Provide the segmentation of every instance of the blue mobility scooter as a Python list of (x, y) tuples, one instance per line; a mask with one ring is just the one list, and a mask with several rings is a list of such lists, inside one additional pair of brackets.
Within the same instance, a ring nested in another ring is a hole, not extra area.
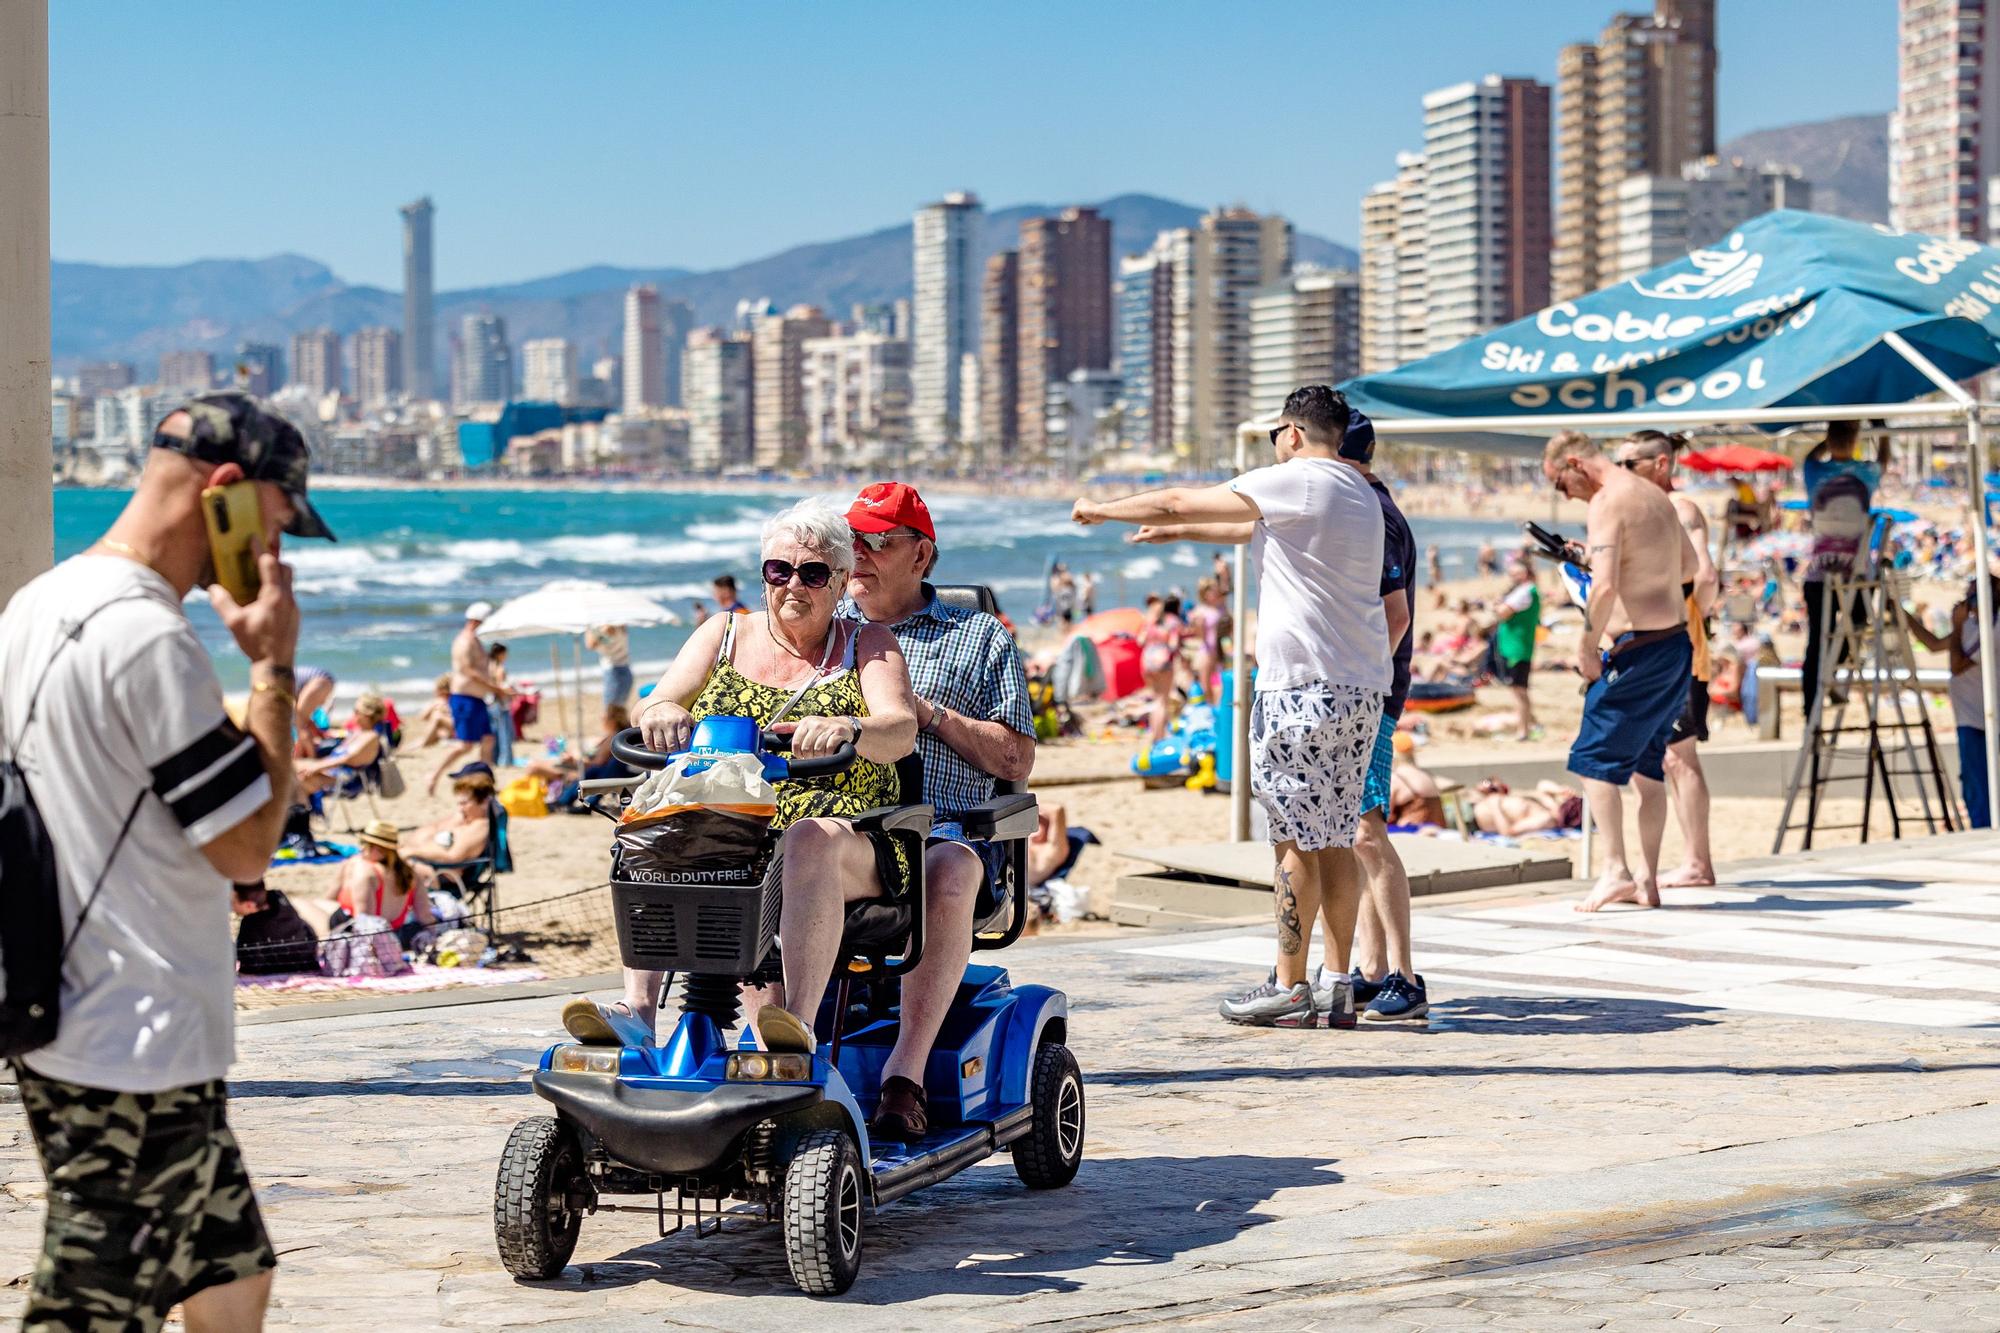
[[(615, 849), (610, 889), (624, 963), (679, 975), (681, 1018), (664, 1042), (619, 1046), (560, 1043), (545, 1053), (532, 1085), (557, 1113), (517, 1123), (504, 1149), (496, 1181), (495, 1226), (501, 1262), (519, 1279), (553, 1279), (572, 1257), (583, 1216), (602, 1210), (653, 1215), (663, 1236), (693, 1220), (697, 1237), (716, 1235), (728, 1218), (780, 1224), (791, 1277), (807, 1294), (839, 1295), (857, 1278), (866, 1213), (1009, 1148), (1020, 1180), (1033, 1189), (1065, 1186), (1080, 1166), (1086, 1122), (1080, 1069), (1067, 1047), (1067, 997), (1045, 986), (1014, 985), (1001, 967), (970, 964), (924, 1070), (931, 1130), (918, 1144), (871, 1142), (868, 1126), (897, 1029), (898, 979), (922, 958), (922, 852), (933, 810), (921, 801), (922, 766), (913, 756), (898, 765), (907, 804), (866, 812), (852, 823), (907, 840), (918, 874), (908, 898), (850, 903), (829, 996), (818, 1013), (814, 1054), (767, 1053), (724, 1035), (740, 1017), (738, 986), (774, 976), (779, 884), (775, 837), (766, 835), (759, 862), (732, 874), (630, 873)], [(1034, 797), (1012, 791), (964, 815), (967, 836), (1006, 845), (1005, 871), (984, 889), (975, 910), (974, 950), (1002, 949), (1020, 937), (1027, 911), (1026, 845), (1037, 824)], [(691, 751), (757, 751), (771, 779), (834, 773), (855, 761), (851, 745), (824, 759), (786, 760), (783, 737), (758, 732), (750, 719), (710, 718), (696, 728)], [(671, 756), (645, 750), (636, 728), (615, 739), (614, 751), (635, 768), (660, 768)], [(620, 1196), (653, 1196), (648, 1203), (607, 1203)]]

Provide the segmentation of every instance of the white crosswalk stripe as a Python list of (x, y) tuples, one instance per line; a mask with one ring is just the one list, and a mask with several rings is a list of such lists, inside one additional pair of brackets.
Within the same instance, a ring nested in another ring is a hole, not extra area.
[[(1542, 900), (1417, 912), (1413, 924), (1419, 966), (1428, 982), (1447, 982), (1433, 1003), (1481, 985), (1540, 994), (1663, 1000), (1704, 1007), (1937, 1027), (2000, 1026), (2000, 850), (1981, 849), (1958, 856), (1926, 856), (1844, 872), (1824, 869), (1754, 876), (1708, 889), (1668, 891), (1665, 910), (1614, 909), (1590, 915), (1576, 913), (1568, 901)], [(1270, 931), (1252, 928), (1137, 948), (1128, 953), (1266, 968), (1273, 959)]]

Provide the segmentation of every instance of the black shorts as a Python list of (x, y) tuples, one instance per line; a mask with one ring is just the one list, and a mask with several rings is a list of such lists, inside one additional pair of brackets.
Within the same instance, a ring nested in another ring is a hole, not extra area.
[(1516, 688), (1528, 688), (1532, 659), (1527, 658), (1513, 664), (1501, 663), (1498, 675), (1499, 683)]
[(1708, 720), (1710, 701), (1707, 683), (1697, 679), (1691, 679), (1687, 703), (1673, 727), (1670, 744), (1690, 740), (1705, 742), (1709, 739)]

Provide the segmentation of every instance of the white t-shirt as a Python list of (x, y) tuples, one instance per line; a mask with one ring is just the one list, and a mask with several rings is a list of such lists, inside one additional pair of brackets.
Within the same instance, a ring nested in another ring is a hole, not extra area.
[(222, 1078), (234, 1056), (234, 974), (230, 886), (199, 850), (265, 804), (271, 787), (255, 742), (227, 719), (219, 680), (170, 584), (146, 566), (113, 555), (82, 555), (66, 561), (19, 590), (0, 617), (0, 713), (7, 737), (19, 736), (32, 694), (62, 639), (88, 612), (123, 597), (93, 617), (53, 662), (20, 749), (21, 762), (56, 851), (66, 937), (101, 872), (118, 830), (138, 800), (137, 813), (65, 964), (58, 1039), (24, 1058), (30, 1069), (47, 1077), (115, 1091), (156, 1092)]
[(1511, 588), (1502, 599), (1503, 606), (1517, 614), (1528, 610), (1533, 603), (1537, 591), (1533, 582), (1526, 582)]
[[(1983, 731), (1985, 726), (1982, 676), (1979, 656), (1980, 642), (1976, 608), (1961, 628), (1961, 646), (1974, 657), (1969, 668), (1951, 677), (1947, 685), (1947, 696), (1952, 705), (1956, 726)], [(1996, 611), (1995, 624), (1996, 637), (2000, 637), (2000, 611)]]
[(1329, 459), (1302, 457), (1240, 475), (1230, 486), (1256, 503), (1263, 517), (1255, 526), (1252, 551), (1258, 574), (1257, 691), (1295, 688), (1319, 681), (1388, 693), (1392, 683), (1392, 667), (1381, 588), (1384, 534), (1382, 506), (1360, 471)]

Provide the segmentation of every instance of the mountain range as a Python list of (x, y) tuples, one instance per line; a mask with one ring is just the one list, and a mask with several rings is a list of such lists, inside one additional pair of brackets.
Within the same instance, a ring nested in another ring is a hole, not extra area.
[(1865, 222), (1888, 221), (1888, 117), (1885, 112), (1767, 129), (1741, 136), (1721, 146), (1720, 157), (1738, 157), (1752, 164), (1772, 162), (1795, 165), (1812, 185), (1812, 210)]
[[(320, 262), (292, 254), (257, 260), (206, 260), (175, 266), (115, 266), (59, 261), (52, 263), (54, 359), (59, 370), (93, 359), (130, 359), (146, 375), (163, 352), (201, 348), (231, 355), (240, 341), (285, 343), (293, 332), (327, 325), (344, 334), (371, 324), (402, 324), (401, 293), (345, 282)], [(907, 298), (911, 288), (911, 229), (907, 222), (858, 236), (804, 245), (730, 268), (695, 273), (683, 268), (626, 268), (598, 265), (519, 283), (440, 292), (436, 296), (439, 365), (444, 365), (447, 340), (464, 314), (489, 311), (505, 318), (511, 340), (561, 336), (576, 344), (581, 362), (619, 349), (624, 293), (632, 283), (654, 282), (665, 296), (689, 300), (699, 323), (726, 323), (741, 298), (769, 298), (781, 308), (805, 301), (843, 318), (852, 304)], [(1114, 255), (1143, 251), (1161, 230), (1196, 225), (1204, 209), (1153, 196), (1128, 193), (1095, 205), (1112, 222)], [(988, 212), (984, 229), (984, 253), (989, 255), (1016, 243), (1020, 221), (1057, 212), (1055, 207), (1031, 203)], [(1351, 247), (1300, 232), (1294, 244), (1296, 261), (1327, 267), (1353, 267), (1357, 259)], [(384, 244), (394, 244), (394, 219), (386, 219)]]
[[(372, 324), (401, 325), (400, 293), (344, 281), (320, 262), (293, 254), (257, 260), (214, 259), (173, 266), (113, 266), (61, 261), (53, 262), (53, 353), (59, 370), (100, 357), (132, 360), (148, 375), (163, 352), (194, 347), (230, 355), (241, 340), (285, 343), (292, 332), (326, 325), (344, 333)], [(654, 282), (666, 296), (687, 299), (701, 323), (727, 323), (739, 299), (769, 298), (781, 307), (805, 301), (843, 317), (853, 303), (889, 301), (910, 295), (910, 225), (901, 222), (863, 235), (807, 244), (725, 269), (586, 267), (530, 281), (437, 293), (438, 364), (443, 367), (450, 334), (463, 315), (487, 310), (504, 317), (512, 340), (561, 335), (573, 342), (582, 362), (619, 350), (623, 293), (634, 282)], [(1762, 130), (1722, 144), (1721, 156), (1796, 164), (1812, 184), (1814, 209), (1869, 222), (1887, 218), (1887, 117), (1877, 113)], [(1196, 225), (1203, 209), (1155, 196), (1128, 193), (1095, 205), (1112, 221), (1114, 254), (1142, 252), (1160, 230)], [(1048, 205), (1028, 204), (988, 212), (984, 232), (985, 255), (1015, 244), (1020, 221), (1058, 211)], [(1327, 267), (1352, 267), (1357, 260), (1350, 246), (1301, 232), (1294, 240), (1297, 260)], [(385, 217), (383, 244), (395, 245), (394, 218)]]

